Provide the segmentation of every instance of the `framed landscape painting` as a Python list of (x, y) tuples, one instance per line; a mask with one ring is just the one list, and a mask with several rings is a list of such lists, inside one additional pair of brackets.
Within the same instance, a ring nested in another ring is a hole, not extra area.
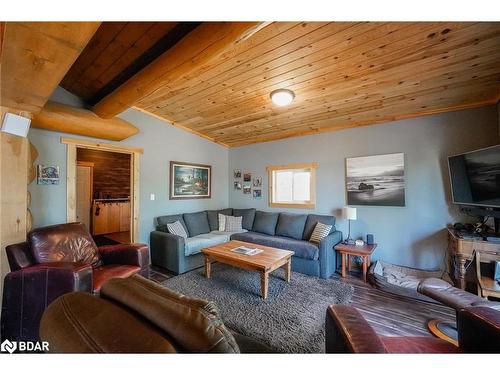
[(347, 205), (386, 206), (394, 206), (405, 207), (405, 162), (404, 153), (389, 154), (363, 157), (346, 158), (346, 177)]
[(211, 166), (199, 164), (170, 161), (170, 199), (194, 199), (211, 198)]

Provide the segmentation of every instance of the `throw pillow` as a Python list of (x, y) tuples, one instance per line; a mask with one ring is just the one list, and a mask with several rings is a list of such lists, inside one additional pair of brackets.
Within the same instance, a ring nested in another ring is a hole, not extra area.
[(219, 212), (218, 217), (218, 230), (221, 231), (225, 231), (226, 221), (226, 215), (220, 214)]
[(311, 242), (318, 243), (324, 238), (328, 236), (332, 228), (332, 225), (328, 225), (318, 222), (315, 227), (311, 236), (309, 240)]
[(167, 226), (169, 233), (180, 236), (180, 237), (187, 238), (188, 236), (185, 230), (180, 221), (176, 221), (172, 223), (168, 223)]
[(241, 216), (237, 217), (233, 216), (226, 216), (225, 219), (225, 231), (228, 232), (241, 232), (242, 230), (242, 218)]

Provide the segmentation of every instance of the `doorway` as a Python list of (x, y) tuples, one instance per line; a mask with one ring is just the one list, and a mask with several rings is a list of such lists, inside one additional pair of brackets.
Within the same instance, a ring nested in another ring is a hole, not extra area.
[(79, 221), (85, 224), (99, 246), (111, 244), (138, 242), (139, 230), (139, 220), (138, 216), (139, 208), (138, 194), (139, 176), (139, 159), (142, 149), (130, 147), (99, 143), (62, 137), (61, 142), (67, 145), (67, 222)]

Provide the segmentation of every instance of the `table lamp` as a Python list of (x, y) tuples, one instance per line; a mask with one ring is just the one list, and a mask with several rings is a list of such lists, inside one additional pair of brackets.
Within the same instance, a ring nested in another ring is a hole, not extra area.
[(349, 224), (348, 225), (349, 230), (348, 231), (348, 236), (344, 243), (349, 244), (354, 244), (355, 241), (351, 238), (350, 233), (351, 220), (357, 220), (357, 209), (353, 207), (344, 207), (342, 211), (344, 219), (347, 219)]

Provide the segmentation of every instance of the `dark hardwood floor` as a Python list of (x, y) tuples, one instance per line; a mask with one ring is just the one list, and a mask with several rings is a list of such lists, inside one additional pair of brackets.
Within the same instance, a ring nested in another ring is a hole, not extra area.
[[(419, 301), (414, 299), (399, 296), (378, 290), (370, 285), (364, 283), (360, 277), (356, 272), (353, 272), (344, 279), (336, 273), (332, 278), (351, 284), (354, 288), (354, 293), (351, 305), (357, 308), (379, 334), (387, 336), (431, 336), (427, 328), (427, 322), (432, 319), (436, 318), (455, 321), (455, 311), (443, 305)], [(153, 267), (150, 274), (150, 279), (156, 282), (161, 283), (167, 279), (176, 276), (168, 271)]]

